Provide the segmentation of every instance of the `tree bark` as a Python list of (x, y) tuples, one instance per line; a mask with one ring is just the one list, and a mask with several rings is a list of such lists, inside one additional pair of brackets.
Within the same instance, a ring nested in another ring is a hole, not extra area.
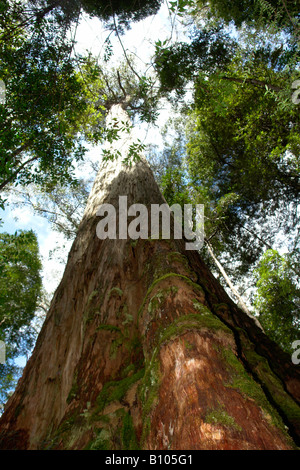
[[(165, 203), (147, 163), (142, 156), (141, 161), (128, 168), (120, 160), (106, 162), (97, 176), (76, 238), (71, 249), (63, 277), (56, 291), (33, 353), (0, 421), (0, 449), (187, 449), (293, 449), (299, 442), (299, 373), (289, 357), (267, 338), (254, 321), (235, 305), (209, 271), (196, 251), (185, 251), (184, 240), (99, 239), (95, 233), (99, 217), (95, 214), (100, 204), (109, 203), (118, 209), (119, 195), (128, 196), (128, 204), (141, 203), (147, 205)], [(116, 144), (125, 156), (132, 137), (126, 132)], [(127, 120), (121, 106), (112, 107), (111, 118)]]

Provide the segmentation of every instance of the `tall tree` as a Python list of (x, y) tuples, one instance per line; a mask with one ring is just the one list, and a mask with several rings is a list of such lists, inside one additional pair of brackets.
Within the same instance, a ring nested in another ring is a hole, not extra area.
[[(292, 449), (299, 440), (299, 373), (286, 354), (267, 338), (250, 317), (236, 307), (210, 273), (196, 251), (186, 251), (184, 239), (156, 237), (131, 239), (126, 234), (115, 239), (97, 237), (99, 218), (97, 213), (101, 204), (110, 204), (116, 208), (116, 226), (123, 230), (124, 206), (119, 196), (127, 196), (127, 204), (145, 204), (150, 218), (152, 204), (161, 204), (165, 202), (143, 157), (130, 166), (123, 163), (133, 138), (124, 130), (122, 137), (110, 150), (121, 157), (116, 161), (107, 160), (98, 173), (61, 282), (55, 294), (32, 356), (28, 362), (22, 378), (1, 419), (1, 449), (275, 449)], [(113, 125), (122, 127), (128, 118), (121, 105), (112, 106), (109, 116)], [(138, 228), (135, 217), (142, 207), (135, 206), (130, 211), (129, 222)]]

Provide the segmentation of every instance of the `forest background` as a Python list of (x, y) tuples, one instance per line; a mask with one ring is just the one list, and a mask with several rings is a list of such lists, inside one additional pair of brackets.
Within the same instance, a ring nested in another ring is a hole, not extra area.
[(110, 3), (92, 0), (47, 1), (43, 0), (14, 1), (0, 0), (0, 77), (1, 81), (0, 126), (0, 188), (2, 224), (0, 238), (0, 339), (6, 345), (6, 362), (0, 365), (0, 401), (2, 407), (12, 392), (34, 345), (54, 291), (58, 284), (92, 184), (102, 159), (111, 158), (104, 150), (104, 143), (118, 138), (118, 134), (105, 129), (105, 115), (112, 104), (124, 102), (139, 136), (138, 148), (132, 149), (132, 160), (143, 149), (168, 204), (205, 204), (205, 242), (201, 255), (232, 298), (249, 314), (256, 316), (267, 334), (289, 353), (293, 353), (293, 343), (299, 339), (299, 225), (298, 221), (300, 124), (299, 13), (296, 1), (280, 0), (214, 0), (142, 1), (138, 4), (116, 0)]

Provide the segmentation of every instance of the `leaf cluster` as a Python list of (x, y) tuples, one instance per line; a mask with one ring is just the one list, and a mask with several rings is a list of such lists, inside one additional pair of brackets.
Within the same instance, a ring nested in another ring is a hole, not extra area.
[(156, 14), (162, 4), (161, 0), (140, 0), (137, 2), (133, 0), (108, 0), (110, 1), (102, 0), (81, 0), (81, 4), (85, 11), (92, 16), (97, 16), (108, 22), (111, 17), (117, 17), (120, 24), (129, 29), (131, 21), (140, 21), (148, 16)]
[(257, 290), (254, 301), (254, 305), (259, 315), (259, 319), (262, 325), (268, 332), (269, 336), (279, 344), (285, 350), (291, 354), (293, 351), (291, 346), (294, 340), (299, 339), (300, 323), (300, 290), (297, 276), (299, 272), (299, 264), (295, 257), (295, 252), (293, 255), (289, 254), (281, 255), (275, 250), (270, 249), (265, 252), (255, 272), (257, 283)]
[(0, 189), (11, 183), (27, 184), (32, 182), (40, 184), (47, 182), (64, 184), (74, 181), (73, 161), (82, 159), (85, 151), (82, 139), (98, 142), (101, 137), (101, 126), (104, 110), (99, 103), (99, 94), (95, 95), (95, 89), (99, 89), (99, 71), (89, 57), (80, 59), (78, 68), (78, 61), (71, 57), (72, 43), (65, 38), (64, 33), (60, 31), (58, 23), (51, 20), (42, 22), (40, 29), (35, 29), (31, 36), (21, 33), (8, 41), (0, 41), (0, 75), (6, 86), (6, 102), (0, 105), (0, 120), (1, 124), (0, 139)]
[(212, 73), (217, 70), (222, 70), (229, 62), (233, 55), (236, 46), (234, 41), (218, 26), (210, 29), (193, 30), (190, 43), (182, 42), (178, 42), (168, 47), (161, 41), (157, 41), (156, 45), (154, 65), (160, 81), (161, 91), (164, 93), (169, 93), (176, 89), (177, 96), (183, 96), (186, 85), (191, 81), (201, 72)]

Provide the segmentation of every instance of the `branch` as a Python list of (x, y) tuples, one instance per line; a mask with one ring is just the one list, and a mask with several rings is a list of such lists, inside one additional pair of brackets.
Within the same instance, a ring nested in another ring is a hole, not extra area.
[(218, 268), (226, 282), (233, 294), (238, 300), (239, 305), (242, 310), (251, 318), (252, 318), (257, 325), (258, 326), (262, 329), (262, 328), (257, 318), (252, 315), (242, 298), (238, 292), (235, 288), (223, 267), (216, 257), (213, 251), (212, 246), (205, 238), (205, 243), (207, 247), (209, 253), (213, 260), (215, 264)]
[(39, 158), (39, 156), (35, 156), (27, 160), (17, 168), (17, 170), (9, 177), (0, 184), (0, 190), (1, 190), (8, 184), (12, 182), (23, 168), (30, 163), (35, 160)]
[(25, 19), (7, 31), (0, 37), (0, 41), (11, 39), (13, 34), (17, 32), (19, 30), (21, 30), (30, 24), (32, 24), (32, 21), (34, 18), (39, 22), (50, 12), (55, 8), (61, 3), (61, 0), (55, 0), (54, 2), (47, 6), (36, 12), (34, 12)]
[(249, 83), (253, 85), (265, 88), (266, 86), (270, 89), (274, 91), (278, 92), (282, 90), (282, 88), (262, 81), (257, 79), (250, 79), (252, 78), (246, 79), (242, 79), (234, 77), (228, 77), (224, 76), (220, 78), (222, 79), (232, 81), (239, 83)]
[(256, 238), (269, 249), (272, 249), (272, 246), (268, 243), (262, 239), (255, 233), (247, 228), (248, 227), (243, 226), (244, 230), (248, 231), (248, 232)]
[(127, 95), (121, 83), (121, 80), (120, 75), (118, 69), (117, 72), (117, 76), (119, 85), (124, 95), (124, 97), (125, 99)]
[(298, 27), (297, 28), (297, 23), (294, 23), (294, 21), (290, 14), (286, 5), (286, 4), (285, 0), (282, 0), (282, 2), (286, 11), (287, 14), (289, 18), (291, 23), (292, 23), (293, 27), (295, 27), (295, 30), (299, 32), (300, 31)]
[(135, 70), (132, 66), (130, 61), (128, 57), (125, 49), (120, 37), (117, 26), (115, 18), (115, 14), (113, 12), (113, 21), (115, 29), (116, 34), (121, 46), (126, 60), (128, 64), (128, 65), (132, 71), (137, 77), (140, 81), (141, 79), (140, 75), (135, 71)]

